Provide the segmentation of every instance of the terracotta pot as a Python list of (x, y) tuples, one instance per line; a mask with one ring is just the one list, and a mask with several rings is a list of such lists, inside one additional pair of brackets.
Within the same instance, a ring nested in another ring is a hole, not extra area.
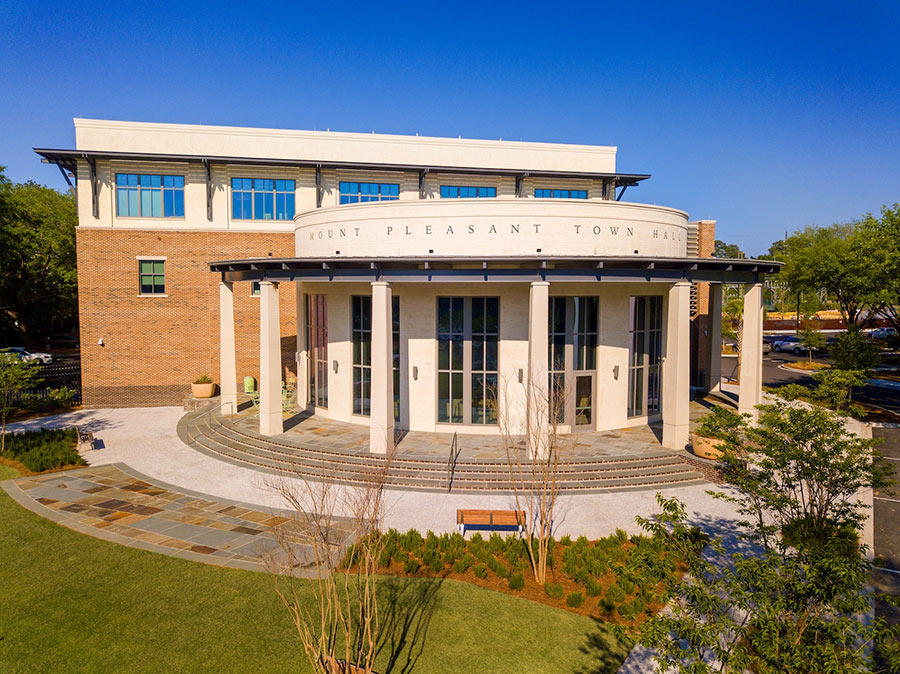
[(215, 383), (201, 384), (192, 383), (191, 385), (192, 395), (196, 398), (210, 398), (213, 396), (215, 389)]
[(723, 452), (721, 448), (725, 441), (720, 439), (703, 437), (693, 432), (692, 437), (692, 452), (699, 457), (713, 460), (717, 460), (722, 457)]

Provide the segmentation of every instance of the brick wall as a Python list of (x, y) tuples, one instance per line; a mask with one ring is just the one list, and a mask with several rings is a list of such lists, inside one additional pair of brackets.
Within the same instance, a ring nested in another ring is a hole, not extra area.
[[(691, 339), (693, 347), (691, 351), (691, 384), (696, 386), (708, 387), (705, 377), (710, 346), (708, 338), (709, 326), (709, 283), (703, 282), (695, 283), (696, 291), (696, 310), (691, 319)], [(715, 230), (716, 220), (701, 220), (696, 223), (698, 228), (697, 257), (712, 257), (715, 247)]]
[[(189, 392), (191, 382), (204, 373), (219, 381), (219, 275), (210, 273), (206, 263), (213, 260), (271, 256), (288, 258), (294, 254), (293, 233), (269, 233), (123, 230), (77, 227), (77, 242), (83, 398), (86, 407), (105, 407), (179, 405)], [(235, 308), (238, 383), (246, 375), (259, 377), (259, 318), (258, 299), (251, 296), (250, 282), (235, 284)], [(286, 375), (295, 373), (296, 315), (294, 283), (282, 283), (279, 289), (283, 363)], [(139, 297), (137, 256), (166, 256), (166, 297)]]

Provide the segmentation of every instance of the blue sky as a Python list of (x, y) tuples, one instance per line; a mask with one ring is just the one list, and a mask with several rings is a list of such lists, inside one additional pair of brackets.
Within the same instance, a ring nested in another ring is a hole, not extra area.
[(0, 6), (0, 162), (14, 181), (32, 179), (60, 188), (65, 186), (55, 167), (42, 166), (30, 147), (73, 147), (73, 117), (412, 134), (617, 145), (619, 171), (652, 173), (652, 179), (628, 192), (628, 199), (683, 208), (694, 218), (718, 219), (718, 236), (758, 254), (788, 229), (848, 220), (900, 200), (900, 2), (835, 3), (823, 2), (755, 3), (707, 2), (623, 3), (410, 3), (134, 3), (22, 2), (6, 0)]

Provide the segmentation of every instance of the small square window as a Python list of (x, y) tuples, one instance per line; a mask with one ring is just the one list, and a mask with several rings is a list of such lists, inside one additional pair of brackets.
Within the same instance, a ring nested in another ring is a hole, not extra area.
[(138, 260), (139, 266), (139, 291), (141, 295), (158, 295), (165, 294), (166, 290), (165, 279), (165, 260)]

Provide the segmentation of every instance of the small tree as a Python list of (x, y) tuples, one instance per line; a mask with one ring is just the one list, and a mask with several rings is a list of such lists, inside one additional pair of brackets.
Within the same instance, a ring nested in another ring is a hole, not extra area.
[(684, 560), (688, 573), (671, 595), (670, 611), (658, 614), (633, 634), (642, 644), (656, 651), (659, 671), (701, 674), (716, 672), (873, 672), (875, 653), (895, 667), (900, 666), (899, 627), (869, 616), (874, 596), (867, 588), (872, 565), (858, 536), (867, 514), (858, 492), (887, 485), (886, 471), (879, 466), (872, 442), (847, 433), (841, 418), (826, 410), (779, 403), (762, 407), (758, 428), (745, 427), (725, 444), (723, 475), (734, 491), (712, 495), (735, 503), (743, 520), (738, 523), (738, 533), (751, 547), (728, 554), (721, 539), (714, 539), (708, 552), (703, 552), (688, 528), (683, 504), (657, 496), (663, 512), (653, 519), (637, 518), (643, 529), (662, 538)]
[[(536, 583), (543, 584), (546, 580), (547, 561), (550, 554), (553, 519), (559, 492), (559, 471), (560, 451), (566, 444), (568, 437), (560, 433), (559, 426), (566, 410), (567, 392), (562, 385), (548, 393), (532, 375), (524, 386), (532, 395), (528, 396), (528, 409), (523, 413), (512, 413), (509, 395), (505, 397), (502, 405), (496, 404), (498, 424), (505, 451), (516, 511), (525, 511), (525, 546)], [(533, 448), (533, 455), (526, 458), (521, 455), (527, 447)], [(509, 391), (512, 387), (508, 381), (505, 390)], [(546, 373), (538, 376), (547, 379)]]
[[(276, 592), (287, 610), (299, 637), (308, 661), (316, 674), (370, 674), (377, 654), (380, 627), (376, 589), (376, 575), (384, 543), (379, 529), (384, 517), (384, 484), (390, 460), (389, 456), (382, 467), (365, 473), (363, 486), (351, 488), (336, 487), (330, 479), (319, 482), (303, 481), (300, 487), (283, 478), (272, 485), (289, 506), (294, 516), (274, 529), (279, 546), (264, 559), (274, 579)], [(314, 601), (308, 602), (295, 577), (297, 570), (313, 566), (315, 575), (311, 584)]]
[(825, 343), (825, 339), (820, 332), (809, 327), (804, 327), (799, 334), (800, 343), (807, 351), (810, 364), (813, 359), (813, 352), (824, 347)]
[(870, 343), (865, 335), (857, 325), (851, 325), (846, 332), (838, 336), (831, 350), (831, 354), (838, 368), (844, 370), (854, 370), (867, 371), (876, 366), (880, 360), (880, 356), (876, 348)]
[(23, 391), (34, 386), (38, 379), (36, 362), (27, 362), (7, 353), (0, 353), (0, 424), (2, 424), (2, 431), (0, 431), (0, 454), (5, 453), (5, 441), (7, 422), (9, 414), (20, 406), (17, 400), (19, 394)]

